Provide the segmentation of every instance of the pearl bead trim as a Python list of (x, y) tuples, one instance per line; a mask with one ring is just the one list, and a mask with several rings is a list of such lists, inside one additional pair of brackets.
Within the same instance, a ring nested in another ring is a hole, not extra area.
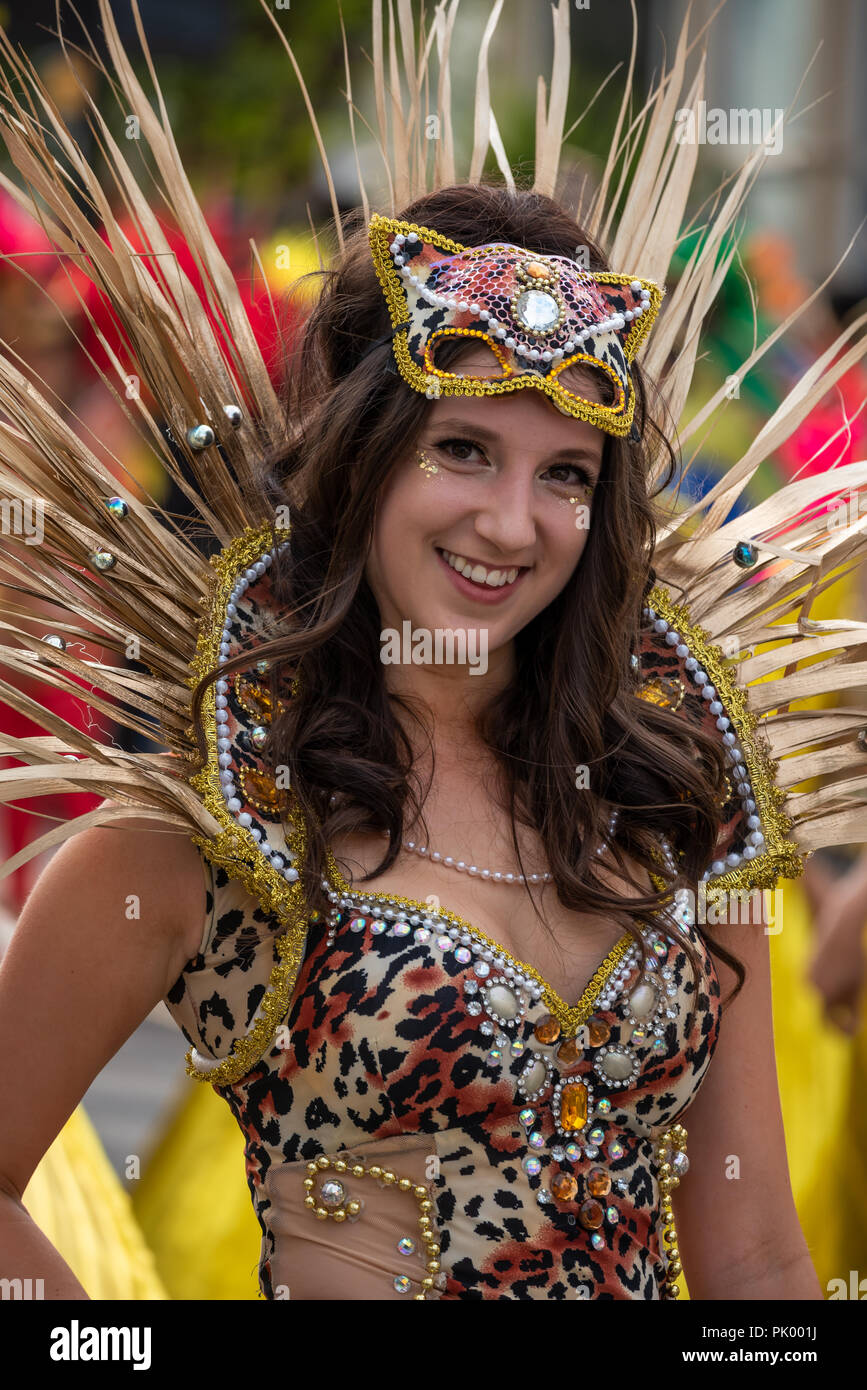
[[(230, 717), (228, 710), (229, 681), (219, 678), (215, 684), (215, 716), (217, 727), (218, 762), (220, 769), (220, 787), (228, 811), (238, 827), (249, 832), (261, 853), (289, 884), (299, 879), (298, 871), (293, 867), (296, 856), (290, 849), (275, 849), (269, 845), (261, 829), (254, 825), (251, 813), (242, 809), (233, 772), (232, 740), (225, 736)], [(218, 665), (223, 665), (230, 658), (232, 641), (232, 623), (238, 614), (238, 603), (249, 587), (265, 574), (275, 558), (290, 543), (286, 541), (266, 552), (239, 576), (231, 592), (226, 608), (219, 649)]]
[(696, 658), (691, 655), (689, 645), (667, 620), (659, 616), (653, 607), (644, 607), (644, 616), (650, 621), (653, 631), (664, 637), (666, 644), (672, 647), (707, 704), (711, 714), (716, 716), (716, 726), (720, 731), (726, 750), (726, 763), (733, 773), (748, 832), (743, 852), (730, 852), (723, 860), (715, 860), (702, 876), (704, 882), (721, 875), (761, 855), (765, 840), (749, 775), (749, 769), (742, 746), (730, 726), (731, 721), (723, 712), (723, 705), (714, 686)]

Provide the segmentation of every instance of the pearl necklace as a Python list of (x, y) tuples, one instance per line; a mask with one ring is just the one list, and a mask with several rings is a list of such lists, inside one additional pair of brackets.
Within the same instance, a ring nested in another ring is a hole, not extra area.
[[(549, 872), (527, 875), (496, 871), (468, 864), (449, 855), (443, 856), (440, 852), (431, 850), (428, 846), (418, 845), (413, 841), (402, 841), (402, 847), (406, 850), (455, 870), (486, 881), (523, 885), (528, 882), (532, 884), (553, 882), (553, 875)], [(616, 828), (619, 813), (614, 810), (609, 820), (608, 835), (612, 836)], [(601, 855), (606, 847), (603, 843), (596, 851), (597, 856)], [(383, 832), (387, 838), (389, 832)]]

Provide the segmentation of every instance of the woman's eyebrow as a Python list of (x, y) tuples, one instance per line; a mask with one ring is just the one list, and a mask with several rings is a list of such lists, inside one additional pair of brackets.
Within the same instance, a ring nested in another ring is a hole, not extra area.
[[(455, 429), (465, 431), (487, 442), (500, 443), (501, 436), (493, 431), (466, 420), (448, 417), (442, 420), (438, 420), (433, 428), (438, 432), (447, 429)], [(597, 462), (594, 452), (589, 446), (579, 447), (565, 447), (552, 453), (551, 458), (572, 458), (586, 462)]]

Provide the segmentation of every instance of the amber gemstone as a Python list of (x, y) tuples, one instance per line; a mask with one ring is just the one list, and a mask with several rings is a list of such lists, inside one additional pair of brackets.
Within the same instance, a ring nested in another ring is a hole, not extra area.
[(559, 1201), (568, 1201), (574, 1198), (577, 1192), (578, 1185), (575, 1177), (567, 1172), (560, 1172), (551, 1179), (551, 1190), (555, 1198)]
[(643, 683), (635, 692), (638, 697), (661, 708), (676, 711), (682, 703), (685, 696), (685, 690), (683, 684), (678, 680), (673, 680), (654, 678)]
[(547, 1014), (535, 1025), (534, 1034), (537, 1041), (543, 1044), (553, 1044), (560, 1036), (561, 1031), (560, 1024), (552, 1014)]
[(593, 1230), (597, 1229), (603, 1224), (604, 1210), (601, 1204), (591, 1198), (582, 1203), (578, 1213), (580, 1222), (586, 1229)]
[(607, 1195), (611, 1188), (611, 1178), (605, 1170), (599, 1167), (594, 1167), (588, 1172), (586, 1183), (588, 1192), (594, 1197), (602, 1197)]
[(285, 800), (285, 790), (278, 789), (274, 780), (268, 774), (260, 772), (253, 768), (246, 767), (241, 770), (240, 780), (247, 800), (253, 805), (266, 810), (277, 810)]
[(563, 1089), (560, 1099), (560, 1124), (564, 1130), (579, 1130), (586, 1124), (587, 1116), (587, 1090), (583, 1083), (579, 1082), (567, 1084)]
[(594, 1047), (600, 1046), (607, 1043), (610, 1037), (610, 1028), (606, 1021), (598, 1017), (590, 1019), (587, 1026), (590, 1045)]
[(557, 1057), (558, 1061), (567, 1066), (573, 1065), (580, 1061), (583, 1055), (583, 1050), (579, 1045), (575, 1037), (571, 1037), (563, 1040), (560, 1044), (557, 1050)]
[(526, 263), (524, 268), (529, 275), (534, 278), (547, 278), (549, 274), (548, 268), (538, 262), (531, 261)]
[(272, 702), (270, 690), (265, 686), (259, 683), (240, 679), (238, 687), (238, 695), (240, 702), (264, 722), (269, 722), (272, 711)]

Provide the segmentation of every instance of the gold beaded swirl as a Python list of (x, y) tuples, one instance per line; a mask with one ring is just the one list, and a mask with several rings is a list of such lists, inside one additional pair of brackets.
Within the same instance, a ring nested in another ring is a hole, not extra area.
[(680, 1124), (676, 1124), (662, 1135), (657, 1142), (655, 1157), (658, 1164), (658, 1181), (661, 1194), (661, 1210), (662, 1222), (661, 1245), (666, 1248), (666, 1272), (662, 1296), (667, 1299), (677, 1299), (680, 1292), (676, 1281), (682, 1270), (672, 1203), (670, 1194), (679, 1185), (680, 1177), (666, 1157), (669, 1150), (686, 1153), (687, 1132)]
[(307, 1193), (303, 1203), (320, 1220), (332, 1219), (339, 1223), (359, 1215), (362, 1203), (356, 1199), (343, 1200), (334, 1208), (327, 1207), (315, 1194), (317, 1178), (329, 1170), (357, 1178), (370, 1177), (403, 1192), (412, 1193), (417, 1202), (420, 1238), (426, 1249), (426, 1276), (421, 1280), (423, 1292), (414, 1296), (414, 1301), (427, 1301), (428, 1294), (436, 1287), (436, 1277), (442, 1271), (439, 1257), (441, 1249), (432, 1218), (433, 1205), (426, 1185), (415, 1183), (412, 1178), (399, 1176), (393, 1171), (376, 1164), (370, 1166), (344, 1158), (321, 1155), (306, 1165), (307, 1175), (302, 1182)]

